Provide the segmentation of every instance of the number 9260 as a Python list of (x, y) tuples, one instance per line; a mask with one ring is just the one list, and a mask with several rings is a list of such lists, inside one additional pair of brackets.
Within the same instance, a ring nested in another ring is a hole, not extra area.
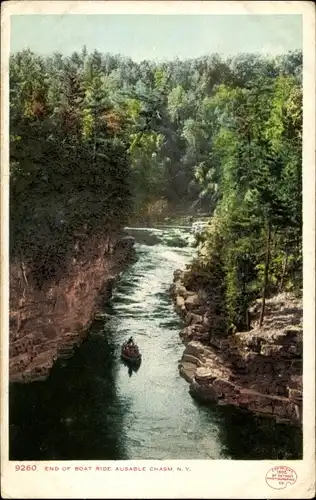
[(37, 470), (37, 466), (35, 465), (15, 465), (15, 471), (35, 471)]

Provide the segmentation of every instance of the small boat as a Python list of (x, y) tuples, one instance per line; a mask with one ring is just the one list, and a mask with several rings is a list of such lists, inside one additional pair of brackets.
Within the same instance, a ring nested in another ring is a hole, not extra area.
[(139, 364), (141, 363), (142, 355), (140, 354), (138, 346), (134, 344), (129, 344), (126, 342), (122, 345), (121, 352), (121, 358), (125, 361), (134, 364)]

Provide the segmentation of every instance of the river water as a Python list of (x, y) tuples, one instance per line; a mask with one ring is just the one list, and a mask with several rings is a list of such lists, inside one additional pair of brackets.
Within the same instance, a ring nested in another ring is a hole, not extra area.
[[(168, 292), (175, 269), (182, 268), (193, 258), (194, 249), (188, 245), (189, 235), (187, 230), (167, 228), (129, 230), (136, 239), (137, 261), (124, 272), (118, 281), (111, 304), (103, 310), (108, 315), (106, 321), (94, 323), (87, 339), (70, 360), (57, 362), (48, 381), (10, 387), (10, 460), (53, 460), (192, 459), (293, 459), (301, 457), (301, 436), (297, 430), (227, 408), (201, 405), (193, 400), (188, 393), (189, 384), (179, 376), (177, 366), (184, 349), (178, 335), (183, 324), (174, 310)], [(120, 346), (132, 334), (143, 355), (142, 364), (137, 372), (130, 372), (120, 359)]]

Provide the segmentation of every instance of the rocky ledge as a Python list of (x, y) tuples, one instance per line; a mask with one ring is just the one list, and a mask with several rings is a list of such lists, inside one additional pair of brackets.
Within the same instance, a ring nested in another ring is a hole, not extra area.
[(186, 324), (180, 335), (186, 347), (179, 365), (179, 372), (190, 384), (189, 394), (198, 399), (223, 405), (233, 405), (260, 415), (274, 418), (277, 422), (301, 425), (302, 419), (302, 321), (303, 313), (301, 300), (288, 293), (280, 294), (266, 300), (265, 318), (263, 325), (259, 327), (261, 300), (256, 301), (250, 311), (251, 329), (245, 332), (239, 332), (222, 339), (215, 336), (212, 332), (214, 322), (219, 321), (212, 312), (213, 308), (203, 290), (198, 292), (187, 290), (185, 286), (185, 272), (176, 271), (171, 291), (176, 310), (183, 318)]
[(133, 249), (134, 239), (125, 235), (117, 235), (101, 239), (87, 240), (84, 235), (78, 235), (73, 252), (73, 258), (66, 273), (58, 281), (50, 283), (42, 289), (38, 289), (32, 277), (32, 271), (19, 262), (12, 263), (10, 267), (10, 317), (9, 376), (10, 382), (18, 382), (22, 383), (45, 380), (49, 375), (52, 367), (58, 358), (70, 358), (86, 337), (88, 329), (104, 303), (111, 297), (113, 286), (118, 275), (126, 264), (134, 255)]

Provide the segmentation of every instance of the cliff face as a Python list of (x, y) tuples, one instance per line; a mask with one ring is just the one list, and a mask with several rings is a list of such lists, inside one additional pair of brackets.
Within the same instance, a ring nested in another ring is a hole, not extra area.
[(258, 322), (260, 311), (260, 301), (255, 302), (251, 310), (251, 330), (234, 334), (223, 340), (212, 336), (212, 307), (203, 291), (197, 293), (188, 291), (184, 286), (184, 273), (176, 272), (174, 283), (171, 290), (177, 311), (182, 315), (187, 325), (180, 335), (187, 347), (179, 364), (179, 372), (190, 384), (190, 394), (201, 400), (231, 405), (246, 409), (256, 414), (273, 417), (276, 421), (300, 425), (302, 420), (302, 301), (289, 294), (280, 294), (266, 301), (265, 322), (260, 329)]
[(10, 353), (9, 373), (11, 382), (26, 382), (46, 379), (57, 357), (70, 357), (75, 347), (80, 345), (103, 300), (110, 296), (114, 280), (120, 272), (131, 255), (133, 243), (132, 239), (118, 234), (113, 234), (99, 238), (88, 238), (83, 235), (78, 235), (72, 253), (73, 257), (64, 274), (60, 278), (45, 285), (39, 289), (33, 277), (32, 269), (28, 268), (20, 261), (12, 262), (10, 266)]

